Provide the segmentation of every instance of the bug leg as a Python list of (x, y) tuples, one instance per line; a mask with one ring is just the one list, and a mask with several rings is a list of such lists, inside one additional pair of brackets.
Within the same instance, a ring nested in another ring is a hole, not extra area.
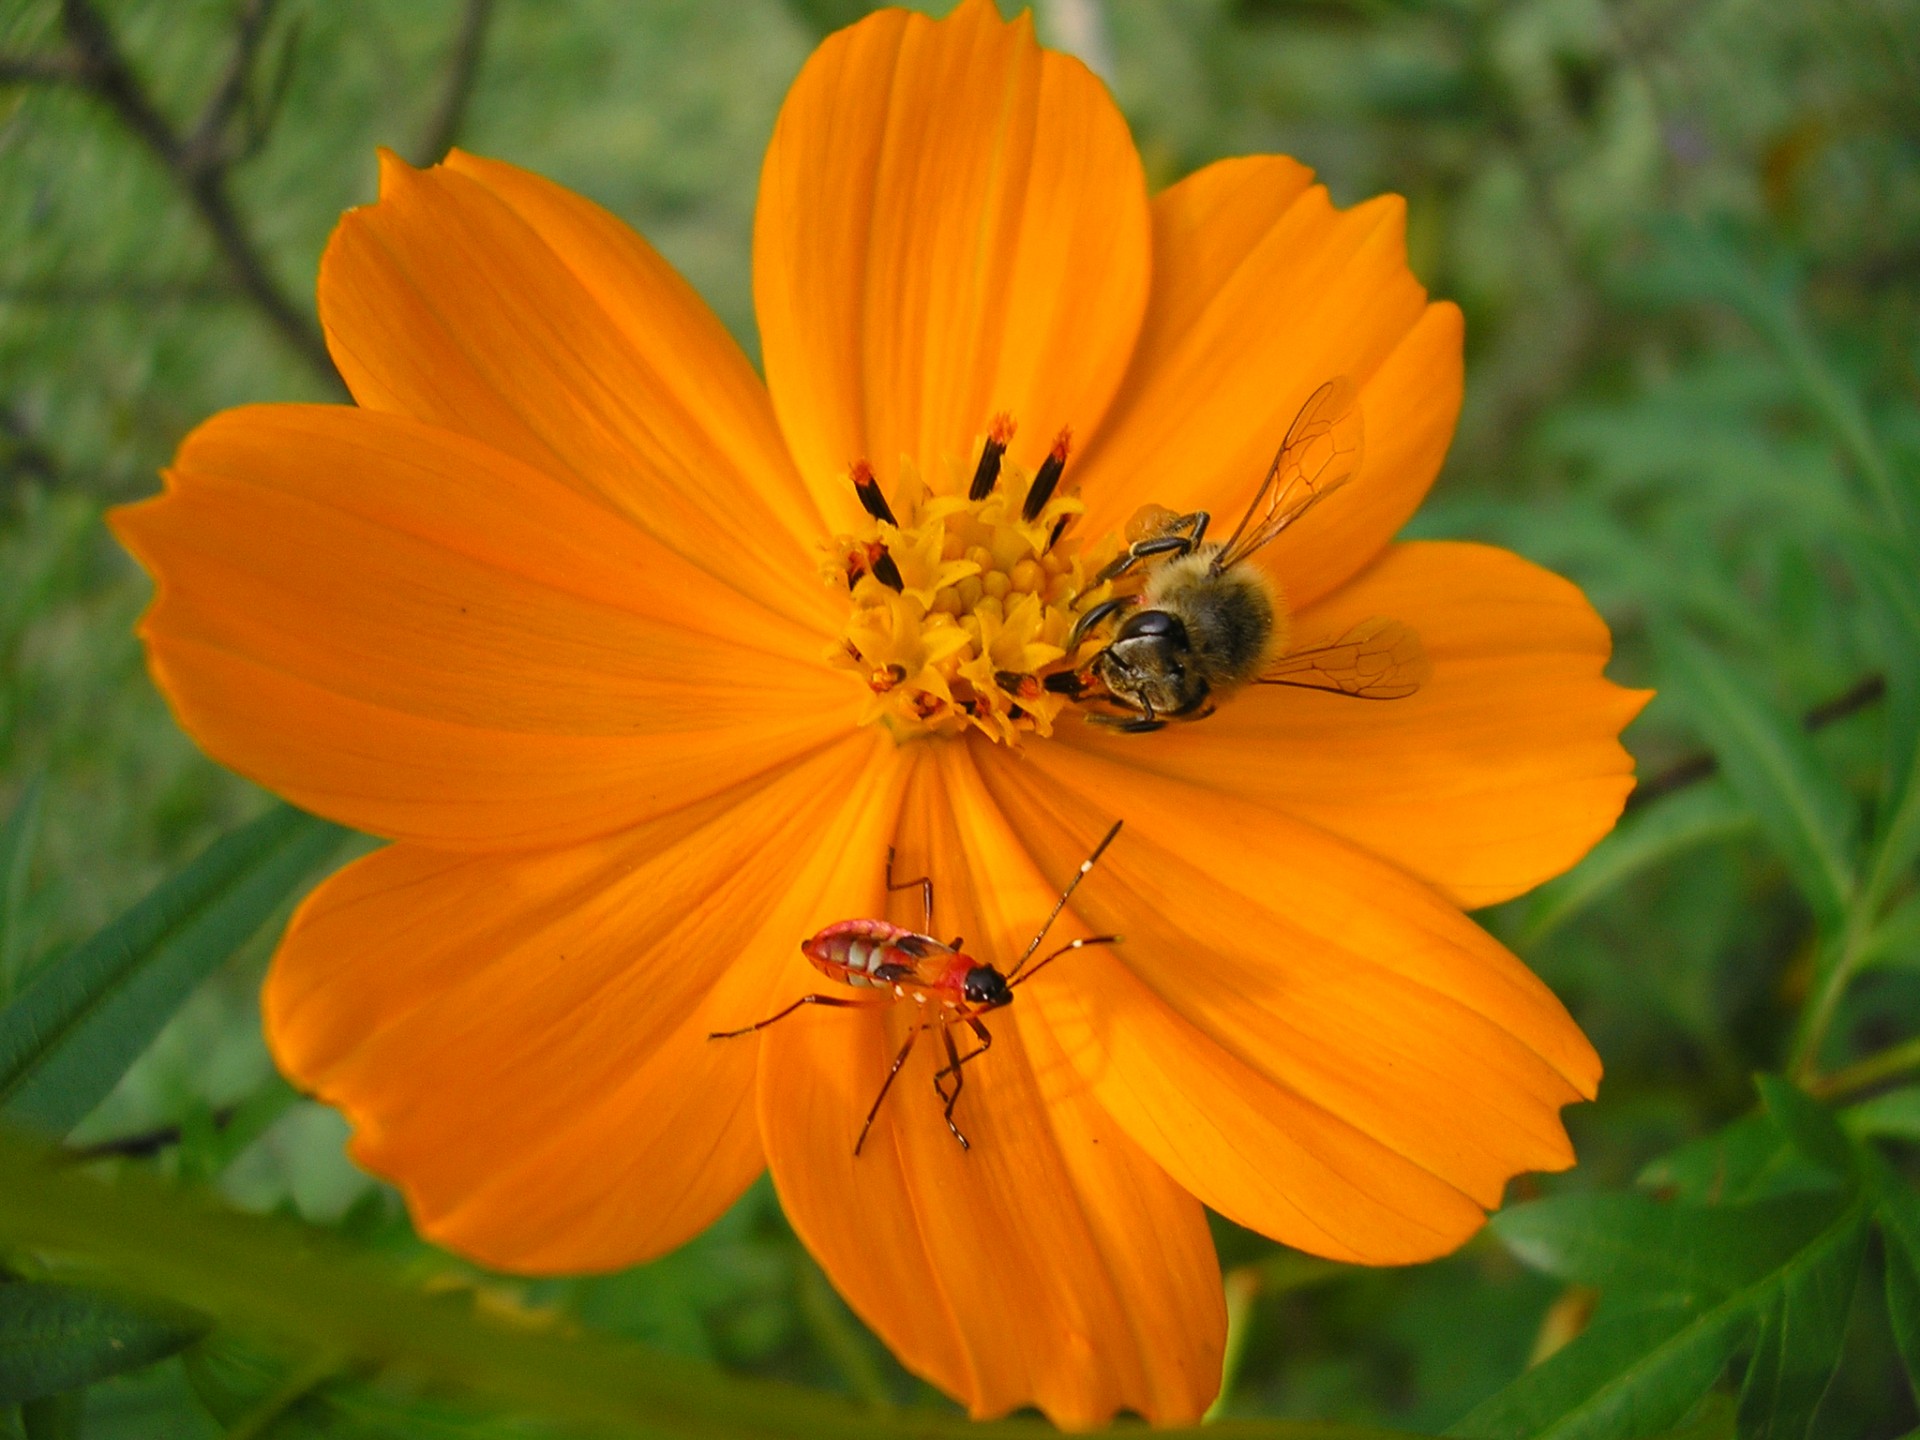
[[(944, 1102), (943, 1116), (950, 1131), (963, 1150), (970, 1150), (970, 1143), (954, 1121), (953, 1114), (964, 1083), (964, 1075), (960, 1067), (962, 1063), (953, 1040), (950, 1027), (942, 1026), (941, 1035), (949, 1061), (948, 1065), (935, 1074), (934, 1087)], [(941, 1083), (942, 1077), (951, 1074), (954, 1079), (950, 1094)]]
[(932, 934), (933, 904), (932, 880), (927, 876), (895, 883), (893, 876), (893, 868), (896, 855), (894, 846), (888, 846), (885, 876), (886, 887), (889, 892), (911, 889), (916, 886), (921, 887), (923, 902), (923, 934)]
[(855, 1158), (859, 1156), (874, 1120), (895, 1079), (906, 1061), (924, 1026), (916, 1025), (910, 1032), (891, 1065), (880, 1089), (865, 1118), (853, 1151)]
[[(963, 1055), (959, 1054), (949, 1028), (942, 1028), (942, 1036), (950, 1062), (934, 1075), (934, 1088), (945, 1103), (944, 1116), (951, 1131), (964, 1149), (970, 1148), (967, 1138), (961, 1133), (953, 1119), (953, 1112), (958, 1100), (964, 1080), (963, 1066), (987, 1052), (992, 1046), (992, 1034), (976, 1016), (967, 1016), (966, 1022), (980, 1042), (976, 1049)], [(949, 1074), (954, 1078), (951, 1093), (941, 1083)]]
[(874, 1008), (895, 1003), (891, 1000), (879, 1001), (860, 1001), (819, 994), (809, 994), (798, 999), (772, 1016), (741, 1029), (722, 1032), (710, 1032), (708, 1039), (713, 1040), (735, 1038), (762, 1030), (807, 1005), (822, 1005), (837, 1008)]

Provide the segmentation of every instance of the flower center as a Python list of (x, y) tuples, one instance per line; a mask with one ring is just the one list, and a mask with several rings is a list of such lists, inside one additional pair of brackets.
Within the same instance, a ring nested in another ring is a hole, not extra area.
[(1120, 550), (1117, 539), (1086, 547), (1066, 534), (1084, 507), (1078, 497), (1057, 493), (1068, 455), (1069, 433), (1063, 429), (1047, 459), (1031, 474), (1005, 456), (1014, 426), (1005, 415), (996, 417), (974, 466), (952, 456), (929, 478), (908, 462), (890, 501), (864, 461), (852, 465), (848, 477), (870, 519), (857, 533), (836, 535), (826, 545), (822, 573), (829, 583), (848, 590), (852, 604), (843, 641), (830, 652), (831, 662), (855, 672), (871, 692), (861, 722), (882, 724), (900, 740), (928, 734), (960, 735), (973, 726), (996, 740), (1013, 744), (1024, 731), (1047, 735), (1068, 698), (1044, 690), (1039, 673), (1063, 658), (1076, 617), (1109, 596), (1111, 585), (1088, 582)]

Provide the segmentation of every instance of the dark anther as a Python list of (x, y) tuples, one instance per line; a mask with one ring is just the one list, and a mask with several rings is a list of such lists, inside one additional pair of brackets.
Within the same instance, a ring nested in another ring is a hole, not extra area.
[(1073, 513), (1069, 512), (1058, 517), (1049, 536), (1046, 548), (1049, 552), (1057, 545), (1061, 537), (1072, 521), (1074, 517)]
[(904, 590), (904, 581), (896, 563), (884, 547), (880, 547), (877, 555), (872, 562), (872, 574), (883, 584), (897, 593)]
[(1042, 681), (1043, 688), (1050, 693), (1066, 695), (1076, 699), (1089, 687), (1079, 674), (1073, 671), (1061, 671), (1046, 675)]
[(969, 490), (969, 499), (975, 502), (985, 499), (993, 490), (998, 480), (1002, 459), (1014, 433), (1015, 427), (1011, 417), (1003, 412), (994, 416)]
[(996, 672), (995, 679), (1000, 688), (1011, 697), (1029, 699), (1037, 697), (1041, 692), (1041, 687), (1036, 677), (1030, 674), (1002, 670)]
[(852, 466), (850, 476), (860, 502), (868, 514), (876, 520), (897, 525), (897, 520), (866, 461), (859, 461)]
[(1037, 470), (1022, 509), (1022, 519), (1029, 523), (1036, 519), (1052, 496), (1061, 478), (1068, 455), (1071, 439), (1071, 429), (1063, 427), (1047, 457)]

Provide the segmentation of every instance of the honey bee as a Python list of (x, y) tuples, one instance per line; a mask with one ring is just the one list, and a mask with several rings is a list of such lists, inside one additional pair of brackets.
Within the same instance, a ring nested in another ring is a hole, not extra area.
[(1259, 567), (1244, 563), (1352, 477), (1361, 462), (1363, 427), (1354, 386), (1343, 376), (1321, 385), (1302, 406), (1239, 525), (1225, 543), (1207, 540), (1208, 511), (1183, 514), (1155, 504), (1141, 508), (1127, 527), (1128, 548), (1095, 577), (1095, 585), (1121, 578), (1143, 564), (1149, 567), (1140, 591), (1106, 600), (1081, 616), (1067, 640), (1069, 653), (1095, 628), (1121, 616), (1109, 642), (1082, 668), (1045, 677), (1046, 689), (1114, 710), (1090, 712), (1089, 718), (1131, 733), (1155, 732), (1169, 721), (1204, 719), (1221, 700), (1249, 683), (1290, 685), (1369, 699), (1403, 698), (1424, 683), (1430, 669), (1418, 635), (1399, 621), (1368, 618), (1332, 641), (1289, 650), (1285, 611), (1274, 583)]

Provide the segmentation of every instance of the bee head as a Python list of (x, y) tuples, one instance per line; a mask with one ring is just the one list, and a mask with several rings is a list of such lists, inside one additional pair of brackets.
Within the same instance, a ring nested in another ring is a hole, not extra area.
[(1161, 608), (1134, 609), (1118, 628), (1111, 644), (1095, 658), (1094, 671), (1115, 699), (1130, 708), (1158, 717), (1177, 718), (1195, 713), (1207, 703), (1210, 686), (1194, 662), (1187, 628), (1180, 616)]
[(962, 982), (963, 997), (968, 1004), (985, 1008), (997, 1008), (1011, 1003), (1014, 998), (1004, 976), (991, 965), (976, 967), (966, 973)]

